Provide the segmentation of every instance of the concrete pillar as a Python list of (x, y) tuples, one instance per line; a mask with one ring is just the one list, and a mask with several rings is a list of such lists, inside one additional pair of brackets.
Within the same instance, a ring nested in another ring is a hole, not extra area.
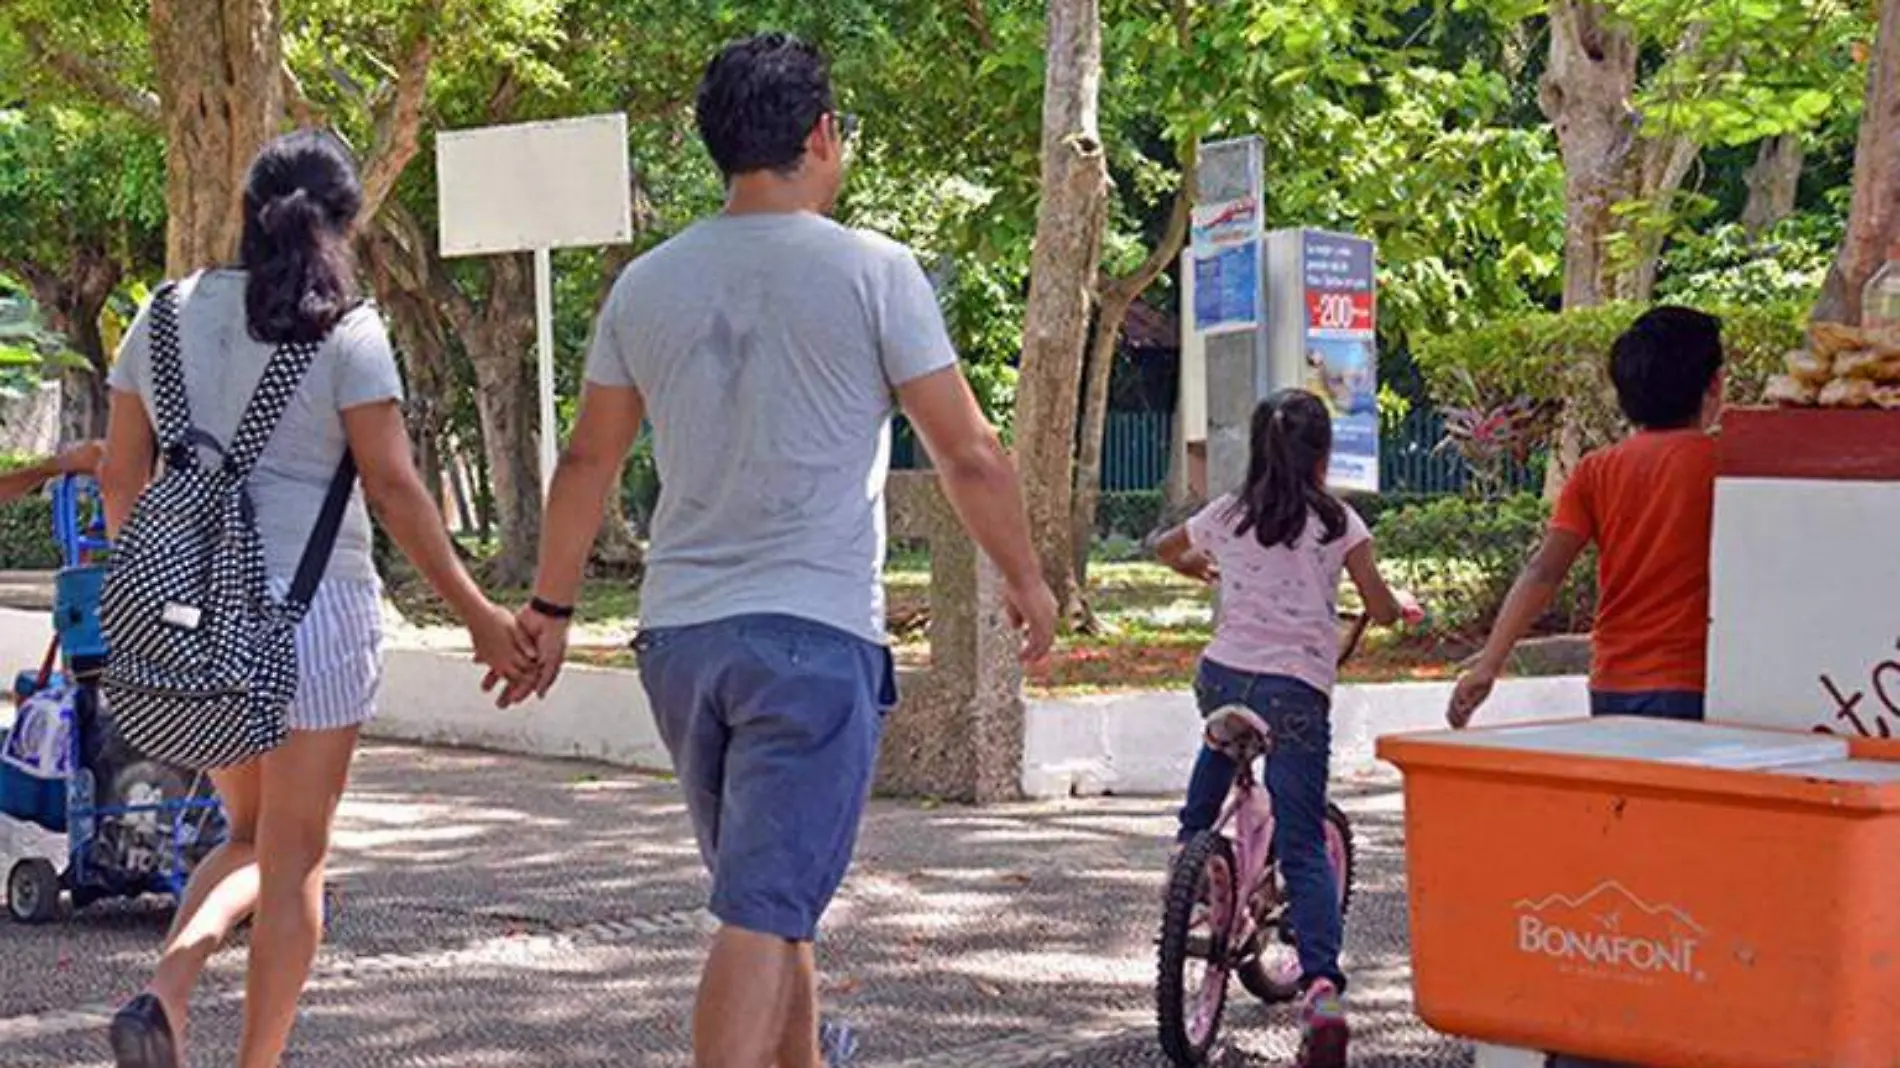
[(885, 795), (934, 797), (961, 802), (987, 803), (1020, 797), (1023, 760), (1023, 720), (1022, 677), (1017, 636), (1007, 623), (1001, 575), (963, 530), (932, 472), (893, 472), (886, 491), (890, 535), (927, 542), (931, 558), (929, 635), (930, 663), (926, 669), (902, 673), (900, 706), (887, 719), (877, 778), (877, 791)]
[[(1184, 329), (1198, 333), (1205, 376), (1207, 494), (1211, 497), (1237, 488), (1244, 478), (1249, 454), (1249, 425), (1253, 408), (1263, 392), (1266, 380), (1267, 339), (1264, 318), (1253, 327), (1206, 334), (1191, 306), (1183, 317)], [(1251, 204), (1251, 241), (1256, 245), (1256, 308), (1263, 313), (1266, 305), (1264, 250), (1259, 248), (1263, 227), (1263, 145), (1258, 137), (1250, 137), (1202, 145), (1195, 212), (1203, 218), (1235, 205)], [(1196, 225), (1190, 258), (1210, 253), (1216, 245), (1202, 225)]]

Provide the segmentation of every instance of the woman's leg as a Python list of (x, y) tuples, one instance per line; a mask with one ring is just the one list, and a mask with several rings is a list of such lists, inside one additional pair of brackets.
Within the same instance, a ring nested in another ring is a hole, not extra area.
[(254, 844), (258, 821), (259, 765), (256, 761), (239, 768), (209, 773), (223, 807), (229, 830), (227, 840), (205, 857), (195, 868), (177, 910), (160, 962), (147, 989), (161, 1001), (181, 1052), (191, 993), (205, 964), (237, 925), (251, 913), (257, 899), (258, 883)]
[(293, 731), (287, 744), (263, 759), (256, 854), (260, 882), (246, 983), (245, 1014), (237, 1068), (277, 1068), (295, 1020), (298, 1001), (321, 939), (323, 874), (333, 819), (347, 781), (348, 769), (356, 747), (356, 727), (322, 731)]

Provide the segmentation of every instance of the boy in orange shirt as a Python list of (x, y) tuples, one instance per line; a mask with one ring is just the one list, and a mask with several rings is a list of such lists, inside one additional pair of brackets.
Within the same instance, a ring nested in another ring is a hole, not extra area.
[(1724, 381), (1721, 322), (1706, 314), (1681, 307), (1658, 307), (1643, 315), (1612, 347), (1610, 370), (1622, 411), (1639, 431), (1621, 443), (1585, 457), (1564, 485), (1548, 535), (1512, 589), (1476, 666), (1457, 682), (1448, 717), (1453, 727), (1464, 728), (1488, 696), (1517, 643), (1548, 608), (1583, 549), (1594, 541), (1599, 550), (1599, 604), (1592, 638), (1591, 705), (1592, 715), (1634, 715), (1692, 720), (1703, 719), (1709, 610), (1709, 562), (1715, 470), (1714, 440), (1708, 432), (1721, 412)]

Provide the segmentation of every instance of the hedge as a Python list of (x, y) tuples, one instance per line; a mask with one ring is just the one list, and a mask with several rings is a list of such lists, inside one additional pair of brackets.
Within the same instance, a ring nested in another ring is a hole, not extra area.
[[(0, 505), (0, 570), (56, 570), (62, 561), (53, 533), (51, 500), (43, 492)], [(17, 454), (0, 454), (0, 471), (13, 471), (37, 462), (39, 457)]]
[[(1548, 523), (1549, 506), (1537, 495), (1523, 494), (1495, 501), (1448, 497), (1396, 508), (1381, 517), (1374, 530), (1382, 565), (1394, 582), (1411, 589), (1425, 604), (1435, 629), (1443, 635), (1478, 641), (1490, 631), (1514, 582), (1542, 539)], [(1579, 559), (1553, 609), (1540, 624), (1540, 630), (1567, 633), (1587, 631), (1597, 598), (1594, 552)]]
[[(1626, 429), (1607, 376), (1607, 355), (1614, 340), (1646, 309), (1636, 304), (1614, 304), (1557, 313), (1537, 312), (1501, 319), (1475, 329), (1421, 341), (1414, 353), (1433, 400), (1444, 405), (1490, 408), (1522, 398), (1563, 403), (1583, 433), (1586, 450), (1618, 439)], [(1807, 310), (1792, 303), (1752, 306), (1712, 306), (1706, 309), (1723, 320), (1729, 397), (1739, 403), (1756, 403), (1769, 376), (1779, 371), (1785, 353), (1802, 345)]]

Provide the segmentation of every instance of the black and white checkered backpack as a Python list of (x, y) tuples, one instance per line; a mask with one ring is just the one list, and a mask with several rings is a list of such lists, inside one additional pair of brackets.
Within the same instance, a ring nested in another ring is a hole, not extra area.
[[(286, 713), (299, 680), (294, 634), (321, 579), (354, 486), (355, 466), (347, 453), (333, 481), (287, 597), (279, 603), (271, 596), (247, 480), (321, 345), (316, 343), (286, 343), (275, 350), (227, 448), (191, 423), (185, 388), (175, 287), (167, 285), (154, 296), (151, 311), (154, 418), (163, 473), (143, 492), (115, 544), (100, 604), (109, 653), (101, 688), (124, 740), (150, 758), (194, 769), (233, 766), (269, 752), (287, 739)], [(211, 466), (200, 461), (201, 449), (222, 458)]]

